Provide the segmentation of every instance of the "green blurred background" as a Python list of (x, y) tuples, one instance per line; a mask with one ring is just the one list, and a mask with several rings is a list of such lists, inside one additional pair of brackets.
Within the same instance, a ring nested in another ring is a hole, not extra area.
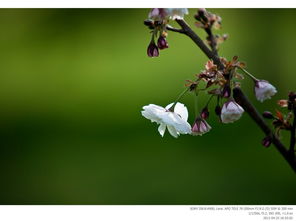
[[(160, 58), (148, 58), (145, 52), (150, 39), (149, 30), (142, 24), (148, 13), (149, 9), (1, 9), (0, 14), (0, 65), (0, 200), (1, 204), (281, 204), (296, 204), (296, 176), (274, 147), (265, 148), (260, 144), (264, 135), (245, 113), (240, 121), (226, 126), (219, 123), (212, 112), (208, 123), (213, 127), (211, 132), (201, 137), (185, 136), (176, 139), (167, 134), (163, 138), (158, 134), (156, 125), (142, 117), (140, 113), (142, 106), (150, 103), (165, 105), (173, 101), (184, 88), (185, 79), (190, 79), (202, 69), (207, 59), (188, 37), (172, 32), (168, 37), (170, 48), (161, 52)], [(223, 28), (217, 33), (229, 33), (229, 38), (220, 48), (220, 54), (228, 59), (237, 54), (248, 66), (248, 70), (259, 78), (268, 80), (277, 87), (279, 92), (273, 99), (261, 104), (254, 99), (251, 80), (245, 79), (242, 87), (260, 111), (278, 109), (275, 103), (277, 99), (285, 98), (289, 90), (295, 90), (296, 58), (296, 10), (246, 9), (211, 9), (223, 18)], [(189, 95), (181, 101), (189, 107), (190, 123), (194, 120), (193, 97)], [(185, 19), (192, 25), (195, 9), (190, 9), (190, 15)], [(202, 38), (206, 37), (202, 30), (195, 29)]]

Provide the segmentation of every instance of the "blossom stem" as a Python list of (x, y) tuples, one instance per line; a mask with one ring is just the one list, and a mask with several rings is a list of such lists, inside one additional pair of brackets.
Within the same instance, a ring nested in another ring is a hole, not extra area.
[(199, 112), (198, 114), (199, 110), (198, 112), (198, 92), (195, 93), (194, 101), (195, 115), (196, 116), (198, 116)]
[(187, 93), (190, 89), (188, 86), (178, 97), (175, 101), (173, 105), (168, 109), (171, 111), (173, 111), (175, 106), (180, 99)]
[(207, 108), (210, 102), (214, 96), (213, 94), (209, 99), (206, 104), (206, 106)]
[(248, 71), (243, 68), (239, 67), (240, 71), (241, 70), (246, 74), (253, 80), (254, 80), (255, 82), (259, 80), (254, 76), (248, 72)]

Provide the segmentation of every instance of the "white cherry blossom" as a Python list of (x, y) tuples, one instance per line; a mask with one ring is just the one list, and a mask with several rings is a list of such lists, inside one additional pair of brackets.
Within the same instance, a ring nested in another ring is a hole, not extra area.
[(271, 97), (277, 93), (277, 92), (276, 88), (267, 81), (263, 80), (257, 80), (255, 84), (255, 92), (257, 100), (261, 101), (262, 102), (266, 100), (266, 99), (270, 99)]
[(164, 136), (166, 129), (167, 128), (169, 132), (172, 136), (176, 138), (181, 134), (190, 134), (191, 132), (191, 127), (189, 123), (187, 122), (188, 118), (188, 111), (185, 105), (179, 102), (175, 105), (173, 113), (170, 109), (172, 107), (173, 103), (172, 103), (168, 105), (164, 108), (158, 105), (152, 104), (143, 107), (142, 114), (144, 117), (150, 120), (159, 124), (158, 130), (161, 136)]
[(149, 19), (157, 20), (172, 19), (172, 20), (177, 19), (183, 19), (186, 13), (187, 15), (188, 13), (188, 9), (186, 8), (153, 8), (148, 15)]

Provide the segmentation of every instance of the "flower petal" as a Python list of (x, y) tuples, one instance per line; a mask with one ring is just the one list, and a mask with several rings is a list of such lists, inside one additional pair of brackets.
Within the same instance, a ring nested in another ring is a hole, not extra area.
[[(187, 121), (188, 119), (188, 112), (187, 108), (184, 104), (177, 102), (174, 108), (174, 112), (180, 116), (183, 120)], [(168, 104), (165, 108), (167, 110), (169, 110), (171, 108), (174, 103), (172, 103)]]
[(173, 126), (169, 126), (168, 124), (167, 128), (168, 126), (168, 130), (171, 135), (176, 138), (178, 138), (179, 134)]
[(151, 104), (148, 105), (143, 107), (144, 110), (142, 111), (141, 112), (144, 117), (152, 121), (153, 122), (161, 123), (159, 122), (161, 122), (161, 118), (160, 116), (162, 112), (163, 114), (166, 110), (162, 107), (157, 105)]
[(162, 122), (158, 128), (158, 131), (163, 138), (166, 129), (166, 125), (163, 123)]
[(181, 116), (181, 118), (185, 121), (189, 120), (188, 119), (188, 111), (185, 105), (181, 103), (178, 102), (175, 106), (174, 111), (176, 113)]
[(165, 108), (167, 110), (169, 110), (172, 106), (174, 103), (172, 103), (168, 104)]
[(191, 132), (191, 126), (188, 122), (184, 120), (177, 114), (173, 112), (166, 112), (166, 114), (163, 114), (161, 118), (163, 122), (169, 126), (173, 126), (176, 130), (178, 132), (182, 134), (190, 134)]

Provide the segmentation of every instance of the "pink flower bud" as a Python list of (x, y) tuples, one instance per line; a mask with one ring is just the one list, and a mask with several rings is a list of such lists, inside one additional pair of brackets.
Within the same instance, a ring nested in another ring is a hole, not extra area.
[(266, 147), (269, 147), (271, 145), (272, 141), (271, 137), (269, 136), (265, 137), (262, 141), (262, 145)]
[(144, 25), (145, 25), (150, 29), (154, 29), (154, 24), (153, 20), (149, 19), (148, 19), (144, 21)]
[(201, 116), (203, 119), (207, 119), (209, 116), (209, 112), (207, 107), (206, 107), (204, 108), (203, 108), (201, 112)]
[(200, 136), (204, 134), (205, 133), (209, 132), (211, 130), (211, 126), (203, 119), (199, 117), (197, 117), (194, 124), (193, 123), (192, 130), (192, 135), (200, 135)]
[(222, 93), (223, 97), (228, 98), (230, 97), (231, 93), (231, 89), (229, 85), (226, 85), (223, 89)]
[(168, 44), (168, 42), (167, 42), (165, 37), (161, 36), (158, 38), (158, 40), (157, 45), (160, 50), (161, 48), (161, 50), (169, 47)]
[(147, 55), (150, 57), (157, 57), (159, 56), (159, 52), (158, 48), (154, 42), (152, 41), (151, 41), (147, 49)]
[(274, 119), (274, 117), (272, 113), (268, 111), (264, 111), (266, 112), (263, 112), (262, 116), (267, 119)]

